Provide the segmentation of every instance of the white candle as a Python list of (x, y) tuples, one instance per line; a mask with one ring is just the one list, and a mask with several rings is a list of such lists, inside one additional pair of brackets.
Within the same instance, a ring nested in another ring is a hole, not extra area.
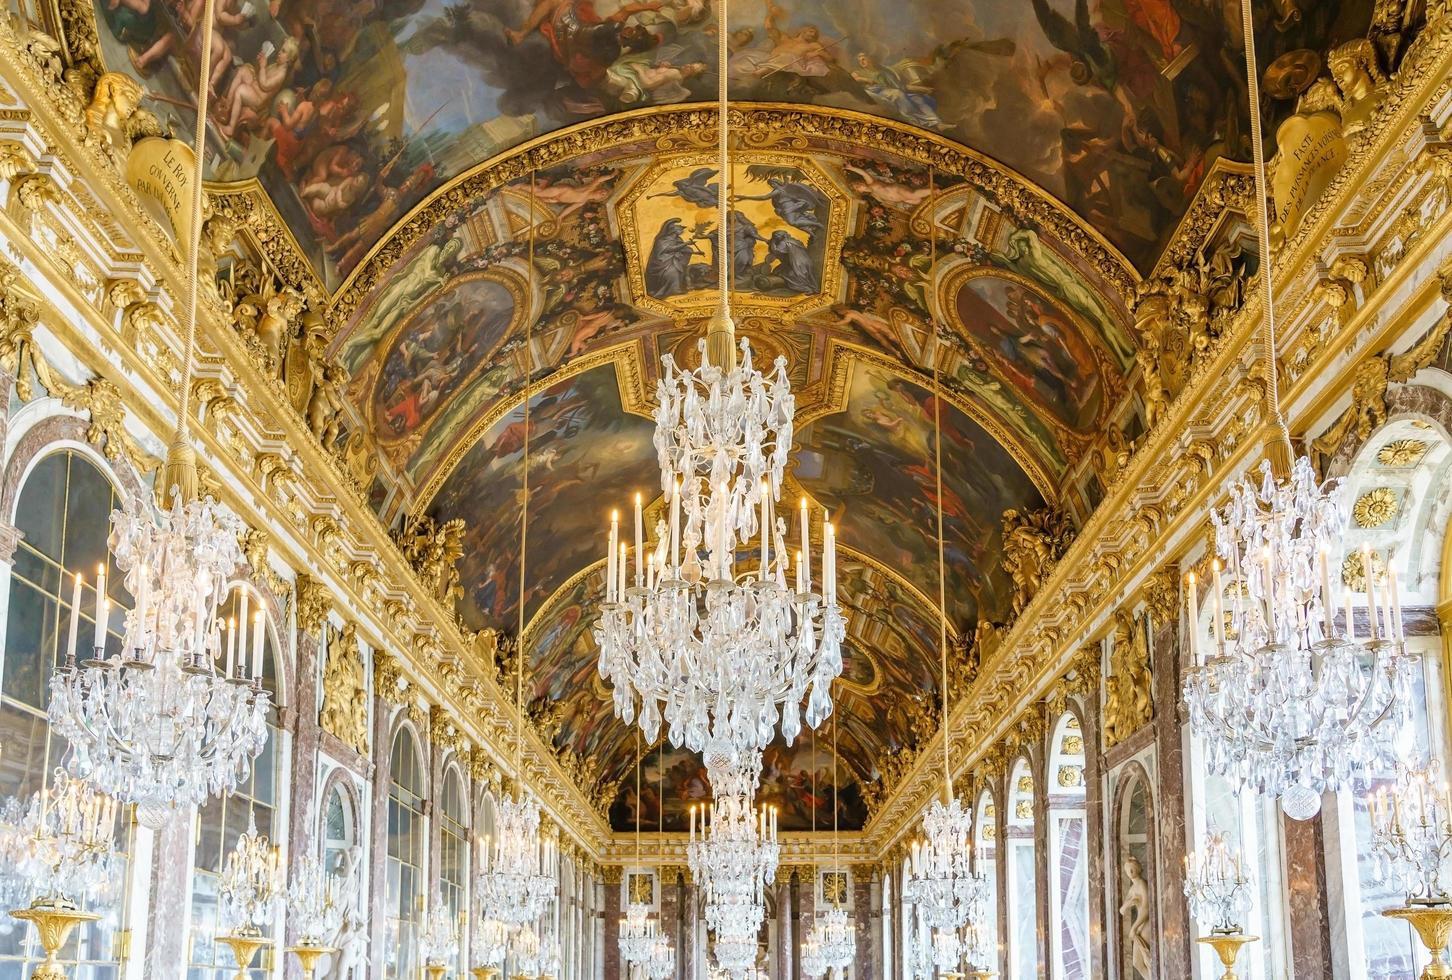
[(68, 659), (75, 658), (79, 622), (81, 614), (80, 606), (82, 591), (82, 577), (78, 572), (74, 577), (74, 583), (71, 600), (70, 615), (66, 653)]
[(103, 649), (105, 645), (106, 635), (108, 630), (110, 602), (108, 597), (102, 600), (99, 617), (97, 620), (96, 643), (97, 647)]
[(799, 591), (809, 592), (811, 587), (810, 537), (809, 532), (809, 519), (807, 499), (803, 496), (800, 502), (800, 524), (802, 576), (803, 584)]
[(228, 635), (227, 642), (227, 657), (226, 666), (227, 676), (232, 677), (234, 672), (237, 644), (237, 634), (235, 617), (228, 619), (227, 628)]
[(1186, 579), (1189, 614), (1191, 657), (1196, 664), (1203, 664), (1204, 660), (1199, 641), (1198, 601), (1195, 575), (1193, 571), (1188, 574)]
[(761, 482), (760, 529), (760, 566), (758, 578), (763, 583), (768, 579), (770, 564), (770, 538), (769, 495), (766, 480)]
[(612, 510), (611, 515), (609, 538), (609, 542), (607, 550), (607, 601), (615, 601), (619, 598), (615, 591), (616, 583), (616, 567), (618, 539), (618, 511)]
[(1388, 605), (1393, 617), (1393, 638), (1400, 641), (1405, 639), (1395, 567), (1389, 563), (1388, 577), (1389, 593)]
[(1329, 563), (1326, 551), (1323, 547), (1318, 554), (1322, 609), (1323, 613), (1323, 632), (1328, 639), (1332, 636), (1333, 628), (1333, 614), (1331, 609), (1332, 595), (1330, 588), (1329, 569)]
[(1356, 642), (1356, 635), (1354, 620), (1353, 593), (1348, 586), (1344, 591), (1345, 611), (1345, 636), (1348, 642)]
[(681, 484), (678, 479), (672, 482), (671, 497), (670, 536), (670, 566), (673, 571), (673, 578), (679, 578), (680, 554), (680, 541), (679, 537), (680, 523), (680, 512)]
[(254, 679), (260, 679), (262, 675), (262, 662), (264, 633), (263, 624), (263, 611), (259, 609), (254, 615), (252, 639), (252, 675)]
[(1370, 622), (1370, 637), (1373, 642), (1380, 639), (1378, 624), (1378, 612), (1376, 606), (1375, 587), (1373, 583), (1373, 577), (1370, 547), (1363, 544), (1362, 553), (1362, 560), (1368, 615)]
[(638, 492), (635, 497), (634, 534), (636, 563), (635, 574), (635, 583), (638, 588), (642, 585), (644, 570), (642, 496)]
[(622, 601), (624, 600), (627, 582), (628, 554), (628, 546), (622, 542), (619, 549), (619, 559), (617, 563), (618, 578), (617, 589), (617, 598)]
[(99, 649), (105, 647), (105, 635), (106, 631), (105, 614), (106, 572), (105, 565), (101, 564), (98, 568), (95, 609), (93, 618), (95, 626), (95, 634), (93, 646)]
[(238, 646), (238, 663), (239, 675), (245, 674), (249, 647), (248, 641), (249, 633), (249, 593), (244, 589), (239, 589), (240, 597), (240, 614), (238, 618), (239, 637)]
[(1224, 630), (1223, 586), (1219, 559), (1212, 560), (1213, 586), (1213, 599), (1212, 604), (1213, 628), (1217, 654), (1223, 654), (1225, 641)]
[(796, 557), (795, 583), (796, 591), (799, 595), (805, 592), (804, 586), (803, 569), (804, 553), (799, 550)]
[(696, 807), (693, 803), (689, 808), (689, 831), (690, 839), (694, 842), (696, 826)]

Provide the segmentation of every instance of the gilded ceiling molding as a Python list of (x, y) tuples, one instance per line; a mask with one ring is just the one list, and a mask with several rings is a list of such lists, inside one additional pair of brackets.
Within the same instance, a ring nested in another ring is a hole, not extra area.
[[(1096, 230), (1036, 184), (1003, 165), (956, 142), (891, 120), (845, 109), (765, 103), (737, 104), (730, 109), (729, 125), (747, 147), (778, 146), (784, 133), (802, 149), (811, 138), (830, 139), (844, 144), (879, 148), (948, 176), (964, 177), (1003, 204), (1044, 228), (1088, 260), (1122, 296), (1130, 296), (1138, 278), (1128, 260)], [(377, 244), (339, 287), (330, 310), (330, 320), (337, 325), (350, 318), (382, 275), (403, 253), (448, 214), (463, 209), (478, 198), (513, 181), (588, 154), (630, 146), (665, 150), (679, 146), (682, 134), (715, 132), (715, 107), (685, 104), (643, 108), (550, 131), (465, 172), (428, 195)]]

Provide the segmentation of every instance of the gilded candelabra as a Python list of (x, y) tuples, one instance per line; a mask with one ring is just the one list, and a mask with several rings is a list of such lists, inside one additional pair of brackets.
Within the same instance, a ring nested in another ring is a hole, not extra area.
[(307, 943), (286, 947), (286, 952), (294, 954), (297, 958), (304, 974), (304, 980), (313, 980), (316, 972), (317, 963), (322, 956), (335, 954), (339, 952), (338, 948), (319, 944)]
[(1257, 941), (1258, 937), (1245, 935), (1239, 932), (1215, 932), (1208, 936), (1200, 937), (1197, 942), (1212, 947), (1224, 968), (1220, 980), (1236, 980), (1237, 975), (1233, 969), (1241, 947), (1251, 942)]
[(1377, 877), (1406, 891), (1406, 903), (1401, 907), (1384, 910), (1384, 916), (1405, 921), (1414, 929), (1431, 956), (1421, 980), (1452, 977), (1452, 969), (1444, 955), (1452, 925), (1452, 897), (1447, 886), (1447, 865), (1452, 856), (1452, 810), (1440, 770), (1433, 766), (1419, 768), (1399, 770), (1394, 786), (1382, 788), (1368, 800), (1372, 826), (1372, 854), (1377, 870)]
[(495, 980), (500, 974), (498, 967), (488, 966), (479, 966), (471, 968), (470, 972), (475, 980)]
[(1421, 980), (1435, 980), (1452, 977), (1452, 970), (1443, 954), (1452, 928), (1452, 904), (1444, 903), (1437, 904), (1410, 904), (1405, 907), (1385, 910), (1382, 914), (1386, 917), (1405, 921), (1415, 930), (1430, 955), (1430, 961), (1421, 974)]
[(99, 918), (99, 914), (51, 905), (40, 905), (9, 912), (13, 918), (34, 924), (40, 945), (45, 953), (45, 958), (32, 974), (33, 980), (66, 980), (66, 972), (58, 961), (58, 951), (62, 948), (77, 925), (94, 921)]
[(235, 975), (236, 980), (248, 980), (248, 971), (252, 961), (259, 950), (272, 944), (258, 932), (248, 930), (232, 934), (219, 935), (217, 939), (231, 948), (237, 967)]

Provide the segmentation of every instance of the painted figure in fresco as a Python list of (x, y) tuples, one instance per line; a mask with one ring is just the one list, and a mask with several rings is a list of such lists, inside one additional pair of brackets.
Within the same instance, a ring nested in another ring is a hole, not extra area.
[(670, 104), (687, 100), (692, 95), (685, 82), (705, 74), (706, 63), (698, 61), (678, 66), (668, 61), (659, 60), (654, 52), (644, 51), (619, 57), (607, 70), (604, 89), (625, 105), (654, 104)]
[(825, 228), (825, 224), (828, 201), (823, 193), (803, 180), (780, 176), (771, 176), (766, 179), (771, 189), (768, 193), (760, 195), (740, 195), (735, 199), (743, 201), (769, 200), (775, 212), (784, 222), (814, 237)]
[(692, 256), (704, 254), (695, 245), (686, 239), (683, 222), (678, 218), (671, 217), (664, 221), (654, 240), (645, 271), (645, 283), (647, 292), (651, 297), (662, 298), (681, 294), (689, 291), (688, 270)]
[(862, 83), (866, 92), (875, 102), (897, 113), (908, 121), (929, 129), (942, 129), (945, 125), (938, 113), (937, 100), (930, 94), (932, 89), (913, 78), (914, 61), (903, 61), (890, 68), (879, 64), (864, 51), (857, 55), (857, 70), (852, 72), (852, 77)]
[(1122, 362), (1126, 363), (1134, 357), (1135, 349), (1116, 327), (1116, 322), (1099, 296), (1084, 283), (1082, 275), (1057, 252), (1043, 243), (1032, 227), (1019, 227), (1009, 235), (1005, 252), (1008, 266), (1040, 284), (1099, 327), (1105, 338)]
[(352, 268), (397, 220), (434, 177), (434, 168), (425, 162), (395, 186), (384, 182), (393, 165), (387, 167), (375, 185), (377, 202), (372, 210), (357, 216), (350, 230), (325, 246), (325, 251), (330, 254), (343, 253), (337, 264), (343, 268)]
[(297, 65), (300, 53), (299, 42), (290, 36), (277, 48), (275, 58), (269, 59), (269, 51), (265, 46), (259, 53), (255, 62), (239, 66), (232, 75), (228, 88), (221, 101), (219, 114), (215, 117), (218, 132), (228, 139), (233, 139), (241, 128), (259, 124), (270, 112), (273, 99), (287, 86)]
[(865, 170), (849, 165), (843, 168), (849, 174), (848, 181), (849, 187), (858, 194), (869, 195), (886, 204), (902, 208), (915, 208), (929, 196), (930, 190), (926, 185), (912, 189), (903, 184), (884, 180)]
[(555, 215), (557, 220), (564, 220), (586, 205), (602, 203), (609, 197), (611, 190), (609, 185), (617, 175), (616, 171), (606, 169), (587, 179), (576, 181), (566, 180), (544, 174), (540, 175), (532, 192), (537, 201), (553, 205), (564, 205)]
[(625, 21), (634, 14), (662, 9), (660, 1), (626, 3), (607, 17), (601, 17), (590, 0), (535, 0), (533, 8), (520, 29), (506, 29), (505, 35), (511, 44), (519, 45), (536, 30), (545, 37), (556, 60), (582, 89), (591, 89), (604, 79), (609, 65), (622, 53), (621, 32)]
[(430, 293), (442, 286), (452, 274), (464, 245), (462, 239), (455, 237), (429, 244), (383, 289), (374, 305), (372, 318), (347, 338), (340, 353), (342, 359), (351, 372), (355, 374), (375, 345), (390, 333), (403, 317), (412, 312), (417, 304)]
[(756, 225), (747, 215), (738, 210), (732, 212), (731, 219), (732, 254), (732, 268), (735, 276), (743, 276), (749, 273), (755, 262), (756, 247), (758, 243), (766, 243), (768, 239), (760, 235)]
[(766, 1), (765, 33), (771, 45), (770, 49), (747, 48), (736, 53), (731, 60), (729, 71), (737, 78), (751, 80), (757, 97), (770, 98), (811, 100), (822, 94), (841, 91), (861, 93), (861, 86), (838, 62), (838, 51), (844, 38), (824, 39), (818, 26), (808, 24), (791, 32), (780, 25), (787, 12), (773, 0)]
[(772, 265), (771, 274), (780, 277), (787, 289), (793, 292), (804, 295), (816, 293), (820, 288), (820, 280), (815, 263), (805, 246), (784, 230), (779, 229), (770, 236), (767, 254)]
[(662, 197), (677, 197), (700, 208), (717, 208), (719, 199), (719, 182), (713, 183), (709, 180), (718, 175), (718, 170), (710, 167), (700, 167), (684, 178), (673, 181), (674, 191), (666, 191), (648, 195), (647, 199)]

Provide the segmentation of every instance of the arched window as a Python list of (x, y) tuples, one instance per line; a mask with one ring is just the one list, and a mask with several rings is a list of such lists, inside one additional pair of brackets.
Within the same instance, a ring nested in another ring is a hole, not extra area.
[(426, 895), (425, 867), (427, 832), (425, 812), (426, 773), (416, 738), (408, 727), (404, 725), (394, 738), (391, 753), (391, 780), (388, 809), (385, 913), (386, 917), (385, 947), (382, 953), (384, 976), (392, 980), (415, 980), (420, 968), (417, 943)]
[(1013, 768), (1009, 784), (1009, 798), (1011, 805), (1007, 815), (1007, 822), (1008, 890), (1010, 966), (1010, 980), (1037, 980), (1039, 973), (1039, 956), (1037, 914), (1034, 796), (1036, 789), (1028, 760), (1020, 758)]
[[(468, 896), (469, 840), (467, 806), (463, 782), (457, 766), (450, 766), (445, 773), (440, 816), (439, 879), (438, 891), (455, 923), (459, 924), (461, 936), (468, 919)], [(460, 961), (456, 966), (456, 972), (462, 974), (463, 943), (460, 943)]]
[(1048, 775), (1050, 783), (1048, 797), (1050, 923), (1054, 923), (1051, 936), (1054, 965), (1052, 975), (1063, 980), (1084, 980), (1089, 974), (1088, 900), (1085, 771), (1084, 739), (1077, 716), (1067, 712), (1055, 724)]
[[(221, 873), (238, 840), (254, 820), (258, 832), (277, 845), (287, 834), (280, 809), (282, 740), (276, 649), (271, 623), (266, 616), (261, 620), (264, 629), (262, 670), (263, 686), (272, 696), (267, 718), (268, 734), (264, 747), (254, 761), (249, 777), (230, 795), (210, 797), (198, 810), (191, 893), (191, 959), (189, 975), (194, 980), (208, 980), (233, 963), (231, 951), (214, 939), (223, 930), (218, 919), (218, 887)], [(261, 607), (259, 594), (244, 584), (234, 585), (218, 611), (219, 622), (241, 621), (245, 593), (249, 634), (255, 627), (254, 613)], [(262, 952), (255, 963), (270, 969), (267, 951)]]
[[(0, 796), (18, 795), (24, 802), (65, 761), (66, 741), (51, 736), (47, 716), (50, 677), (54, 666), (63, 660), (71, 619), (71, 583), (79, 572), (86, 582), (78, 627), (78, 656), (89, 657), (94, 638), (93, 589), (99, 564), (107, 562), (107, 582), (113, 610), (105, 643), (111, 652), (120, 650), (121, 611), (132, 604), (108, 555), (109, 514), (122, 503), (106, 474), (81, 451), (67, 449), (47, 454), (34, 465), (19, 492), (13, 524), (22, 535), (14, 555), (5, 622), (3, 667), (0, 679)], [(101, 924), (77, 928), (59, 956), (77, 980), (99, 980), (117, 975), (117, 952), (112, 941), (115, 928), (127, 928), (128, 912), (123, 899)], [(27, 976), (40, 958), (29, 928), (16, 923), (0, 935), (0, 976)], [(122, 816), (117, 835), (117, 847), (129, 856), (132, 837), (129, 816)], [(117, 895), (126, 896), (130, 865), (128, 861)]]
[(984, 931), (983, 947), (991, 951), (992, 961), (972, 964), (977, 969), (998, 972), (998, 950), (1003, 940), (999, 926), (998, 897), (1000, 889), (997, 860), (997, 810), (991, 789), (985, 788), (979, 796), (975, 812), (974, 837), (974, 858), (977, 870), (983, 877), (985, 883), (983, 921), (977, 925)]

